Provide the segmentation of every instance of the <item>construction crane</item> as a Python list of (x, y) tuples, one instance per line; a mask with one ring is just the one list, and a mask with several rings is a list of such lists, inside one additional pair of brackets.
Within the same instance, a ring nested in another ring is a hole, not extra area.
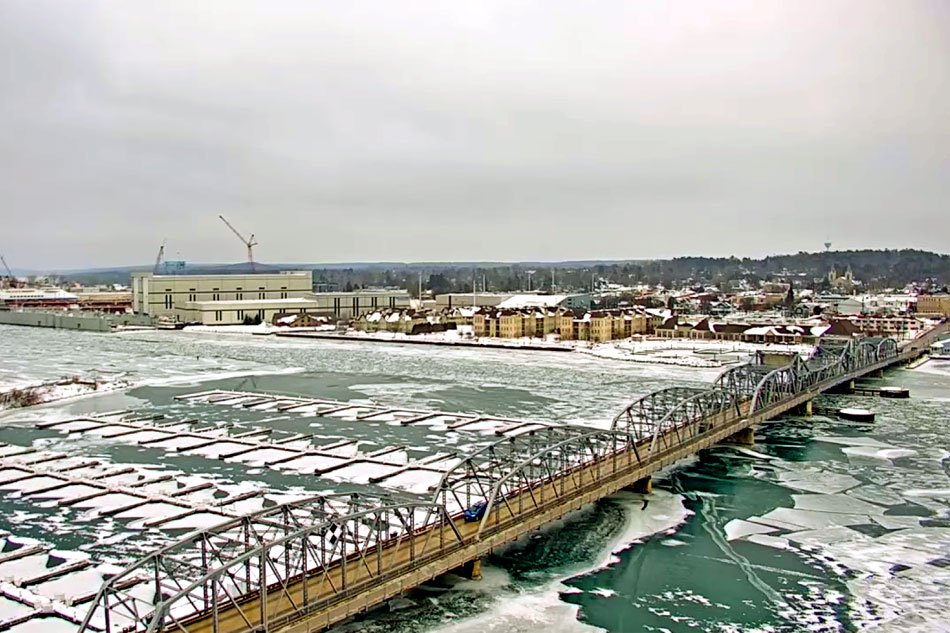
[(164, 239), (158, 251), (153, 270), (153, 274), (158, 275), (160, 266), (164, 259), (164, 252), (167, 239)]
[(3, 266), (6, 271), (8, 278), (9, 276), (9, 281), (10, 287), (15, 287), (16, 283), (16, 279), (13, 274), (6, 261), (1, 254), (0, 257), (0, 262), (2, 262)]
[(255, 235), (251, 234), (250, 238), (246, 239), (225, 219), (223, 215), (219, 215), (219, 217), (230, 230), (246, 245), (247, 249), (248, 262), (250, 267), (251, 272), (255, 272), (255, 267), (253, 253), (253, 247), (259, 243), (255, 241)]

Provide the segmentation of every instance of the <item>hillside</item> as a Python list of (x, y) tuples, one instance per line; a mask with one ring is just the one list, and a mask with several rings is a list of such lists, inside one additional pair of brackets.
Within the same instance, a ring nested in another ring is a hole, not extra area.
[[(872, 289), (903, 286), (911, 282), (929, 282), (937, 288), (950, 284), (950, 256), (921, 250), (857, 250), (777, 255), (761, 259), (739, 258), (680, 257), (667, 260), (583, 261), (565, 262), (451, 262), (295, 264), (256, 264), (256, 270), (310, 269), (314, 271), (314, 281), (331, 287), (348, 288), (373, 285), (399, 286), (415, 290), (418, 284), (418, 275), (422, 273), (424, 286), (438, 292), (471, 292), (473, 278), (477, 278), (479, 287), (485, 286), (490, 290), (514, 290), (527, 287), (527, 275), (532, 274), (534, 288), (547, 289), (551, 286), (550, 269), (555, 269), (555, 284), (560, 289), (581, 289), (590, 287), (592, 277), (622, 284), (644, 283), (672, 285), (703, 282), (719, 284), (736, 279), (758, 280), (795, 278), (797, 285), (813, 286), (833, 268), (841, 272), (850, 267), (856, 277)], [(87, 284), (128, 283), (131, 272), (150, 269), (142, 266), (67, 272), (60, 274), (64, 280)], [(187, 266), (186, 274), (215, 274), (248, 272), (248, 264), (197, 264)]]

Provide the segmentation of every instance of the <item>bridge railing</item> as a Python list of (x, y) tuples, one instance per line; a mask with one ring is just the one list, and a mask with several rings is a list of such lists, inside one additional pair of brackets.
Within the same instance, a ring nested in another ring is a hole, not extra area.
[[(421, 501), (399, 501), (351, 493), (316, 498), (290, 503), (198, 532), (137, 562), (102, 585), (79, 630), (112, 633), (153, 633), (161, 631), (193, 632), (197, 616), (211, 615), (214, 633), (238, 633), (255, 631), (300, 617), (323, 601), (346, 592), (349, 584), (370, 582), (401, 565), (414, 565), (421, 558), (433, 558), (462, 539), (443, 506)], [(433, 530), (439, 537), (417, 543), (419, 530)], [(386, 562), (381, 556), (385, 545), (390, 557)], [(448, 543), (445, 534), (453, 535)]]
[(753, 393), (750, 412), (755, 413), (804, 392), (871, 366), (895, 359), (899, 353), (895, 339), (880, 337), (868, 337), (860, 339), (824, 339), (807, 361), (796, 356), (791, 363), (771, 370), (759, 381)]

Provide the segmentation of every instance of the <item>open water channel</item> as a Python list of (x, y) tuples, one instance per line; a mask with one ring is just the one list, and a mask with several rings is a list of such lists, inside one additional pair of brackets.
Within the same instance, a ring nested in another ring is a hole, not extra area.
[[(658, 479), (652, 496), (619, 493), (489, 558), (481, 582), (448, 577), (421, 588), (339, 631), (411, 633), (713, 631), (949, 631), (950, 589), (950, 365), (931, 362), (916, 370), (892, 370), (881, 383), (910, 388), (911, 400), (885, 400), (854, 396), (828, 396), (826, 405), (871, 407), (878, 413), (875, 425), (857, 425), (825, 417), (778, 419), (758, 429), (754, 448), (720, 447), (682, 463)], [(114, 464), (134, 464), (209, 481), (229, 490), (266, 489), (275, 496), (359, 488), (357, 483), (172, 452), (38, 427), (38, 422), (122, 409), (177, 418), (198, 417), (206, 424), (234, 424), (316, 434), (323, 443), (357, 438), (361, 452), (402, 444), (408, 460), (436, 452), (469, 450), (495, 438), (474, 432), (175, 402), (174, 396), (207, 389), (277, 392), (338, 400), (363, 400), (386, 405), (601, 425), (638, 395), (673, 384), (708, 384), (718, 371), (647, 365), (575, 354), (279, 339), (270, 337), (153, 332), (98, 334), (0, 326), (0, 388), (70, 375), (111, 377), (130, 382), (127, 390), (0, 414), (0, 442), (93, 457)], [(121, 564), (180, 535), (112, 517), (104, 521), (82, 509), (41, 503), (0, 487), (0, 529)]]

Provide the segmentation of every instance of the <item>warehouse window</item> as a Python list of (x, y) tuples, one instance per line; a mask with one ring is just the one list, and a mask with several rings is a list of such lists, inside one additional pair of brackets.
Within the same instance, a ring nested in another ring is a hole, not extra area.
[(217, 321), (221, 321), (223, 317), (222, 316), (222, 311), (215, 311), (215, 318)]

